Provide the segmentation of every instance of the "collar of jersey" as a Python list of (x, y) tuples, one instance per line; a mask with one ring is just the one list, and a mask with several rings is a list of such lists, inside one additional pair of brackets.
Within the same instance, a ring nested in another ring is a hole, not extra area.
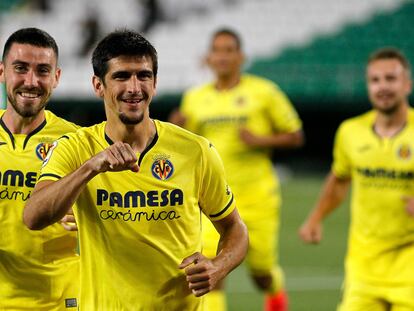
[[(35, 129), (27, 135), (24, 141), (23, 146), (23, 150), (24, 150), (30, 138), (44, 128), (47, 122), (46, 121), (46, 117), (45, 120)], [(12, 143), (13, 149), (15, 149), (15, 140), (13, 135), (9, 129), (8, 129), (3, 120), (3, 115), (0, 119), (0, 125), (5, 131), (9, 136)]]
[[(140, 154), (138, 162), (138, 166), (140, 166), (143, 159), (146, 153), (155, 145), (158, 140), (158, 132), (157, 129), (154, 137), (150, 144), (144, 149), (144, 151)], [(105, 139), (109, 145), (112, 145), (114, 143), (110, 137), (105, 133)]]

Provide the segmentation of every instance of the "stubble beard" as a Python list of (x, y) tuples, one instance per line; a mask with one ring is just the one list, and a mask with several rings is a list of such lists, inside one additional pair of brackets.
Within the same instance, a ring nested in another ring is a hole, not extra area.
[(124, 113), (120, 113), (119, 116), (120, 121), (124, 124), (127, 125), (134, 125), (138, 124), (142, 122), (144, 118), (144, 114), (142, 114), (137, 117), (133, 118), (127, 117)]
[(39, 114), (45, 107), (47, 103), (47, 99), (41, 102), (38, 106), (34, 105), (19, 105), (17, 102), (16, 98), (8, 94), (7, 96), (8, 100), (8, 101), (12, 106), (13, 108), (21, 117), (26, 118), (33, 117)]

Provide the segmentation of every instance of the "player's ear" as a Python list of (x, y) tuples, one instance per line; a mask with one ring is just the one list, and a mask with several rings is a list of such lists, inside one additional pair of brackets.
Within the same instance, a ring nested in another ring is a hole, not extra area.
[(98, 76), (94, 75), (92, 78), (92, 82), (95, 93), (97, 97), (103, 98), (104, 92), (104, 85), (102, 81)]
[(4, 83), (4, 63), (0, 61), (0, 83)]
[(154, 77), (154, 92), (153, 96), (156, 95), (157, 91), (157, 81), (158, 83), (157, 77)]
[(209, 52), (208, 54), (207, 54), (202, 58), (201, 63), (204, 67), (205, 66), (211, 67), (211, 56)]
[(60, 68), (56, 68), (55, 73), (55, 78), (54, 76), (55, 80), (53, 86), (53, 88), (56, 88), (58, 85), (60, 78), (61, 74), (61, 70)]

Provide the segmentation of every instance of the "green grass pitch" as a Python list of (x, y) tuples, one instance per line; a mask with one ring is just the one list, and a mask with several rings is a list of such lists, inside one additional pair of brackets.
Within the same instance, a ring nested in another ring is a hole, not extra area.
[[(349, 211), (348, 202), (346, 202), (325, 220), (323, 241), (318, 245), (305, 245), (299, 238), (297, 232), (300, 225), (317, 199), (324, 179), (324, 175), (294, 175), (282, 182), (282, 191), (283, 201), (281, 217), (280, 248), (280, 261), (286, 275), (287, 290), (289, 295), (290, 311), (331, 311), (335, 309), (340, 297), (340, 292), (343, 279), (343, 261), (346, 249), (346, 242), (349, 219)], [(249, 311), (262, 310), (262, 296), (254, 287), (253, 283), (248, 279), (246, 268), (242, 265), (233, 272), (227, 280), (227, 288), (228, 310), (233, 311)]]

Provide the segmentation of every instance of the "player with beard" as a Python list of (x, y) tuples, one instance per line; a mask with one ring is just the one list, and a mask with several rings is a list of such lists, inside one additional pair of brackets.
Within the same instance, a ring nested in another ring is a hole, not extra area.
[(322, 238), (322, 221), (343, 202), (350, 186), (352, 187), (351, 206), (351, 220), (347, 255), (345, 265), (345, 277), (343, 299), (338, 310), (376, 310), (380, 311), (393, 310), (414, 310), (414, 212), (414, 112), (409, 106), (408, 98), (412, 87), (409, 62), (398, 50), (391, 48), (384, 48), (373, 53), (369, 59), (366, 70), (366, 77), (368, 92), (373, 109), (363, 115), (347, 120), (340, 125), (336, 135), (334, 149), (334, 159), (331, 171), (328, 175), (318, 202), (300, 229), (299, 234), (306, 243), (319, 243)]
[[(224, 168), (214, 146), (205, 139), (169, 123), (149, 118), (149, 106), (156, 89), (158, 63), (156, 50), (146, 39), (132, 31), (124, 30), (114, 32), (105, 37), (94, 50), (92, 61), (94, 70), (93, 85), (96, 95), (104, 100), (107, 121), (66, 136), (55, 143), (42, 169), (39, 181), (25, 207), (24, 220), (31, 229), (39, 229), (56, 221), (77, 201), (74, 211), (79, 229), (81, 261), (81, 287), (80, 310), (156, 310), (160, 311), (203, 310), (203, 295), (215, 288), (218, 282), (240, 263), (246, 254), (248, 241), (247, 231), (236, 210), (233, 195), (225, 180)], [(220, 247), (216, 257), (209, 259), (201, 254), (201, 213), (208, 216), (220, 234)]]
[(77, 126), (58, 117), (45, 109), (53, 90), (58, 84), (61, 71), (58, 66), (58, 48), (54, 39), (44, 31), (34, 28), (24, 28), (13, 33), (6, 41), (0, 66), (0, 81), (6, 84), (7, 106), (5, 111), (0, 111), (0, 261), (0, 310), (67, 310), (77, 307), (79, 259), (76, 253), (76, 234), (65, 230), (59, 223), (38, 232), (29, 231), (22, 221), (23, 208), (34, 187), (41, 165), (53, 141), (66, 133), (75, 131)]

